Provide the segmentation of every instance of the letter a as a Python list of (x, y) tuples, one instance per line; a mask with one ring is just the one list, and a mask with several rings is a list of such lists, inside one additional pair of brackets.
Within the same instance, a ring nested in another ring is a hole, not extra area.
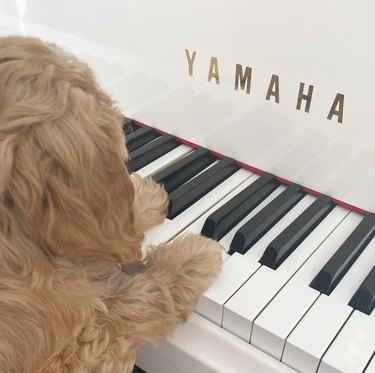
[(279, 76), (273, 74), (271, 78), (269, 86), (266, 97), (266, 100), (270, 100), (270, 97), (273, 96), (275, 97), (275, 102), (278, 103), (279, 103)]
[(209, 70), (208, 79), (209, 83), (212, 79), (213, 78), (215, 78), (216, 82), (216, 84), (220, 84), (218, 67), (217, 58), (215, 57), (211, 57), (210, 67)]
[(344, 101), (344, 95), (342, 94), (337, 93), (337, 94), (331, 108), (329, 113), (327, 119), (331, 120), (333, 116), (333, 115), (337, 115), (339, 124), (340, 123), (343, 123), (343, 119)]

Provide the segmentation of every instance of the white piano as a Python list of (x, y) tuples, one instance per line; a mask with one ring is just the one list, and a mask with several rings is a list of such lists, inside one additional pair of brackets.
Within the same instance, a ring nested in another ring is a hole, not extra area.
[(220, 241), (225, 248), (223, 271), (215, 283), (200, 299), (194, 315), (157, 349), (146, 347), (138, 352), (137, 365), (149, 373), (263, 373), (268, 372), (375, 373), (375, 319), (374, 304), (375, 282), (375, 217), (375, 135), (373, 98), (375, 55), (374, 3), (368, 0), (357, 3), (348, 0), (316, 1), (239, 0), (225, 1), (109, 0), (105, 2), (84, 0), (0, 0), (0, 34), (20, 34), (35, 35), (57, 43), (86, 60), (96, 72), (100, 82), (119, 104), (126, 116), (135, 121), (125, 125), (131, 157), (129, 167), (144, 176), (150, 176), (170, 186), (170, 212), (165, 223), (147, 233), (145, 244), (165, 242), (184, 232), (201, 232)]

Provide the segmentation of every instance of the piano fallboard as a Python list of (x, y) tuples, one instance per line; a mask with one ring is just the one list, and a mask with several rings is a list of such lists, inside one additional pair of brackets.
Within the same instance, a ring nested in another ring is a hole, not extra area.
[(103, 8), (101, 2), (86, 0), (60, 2), (37, 0), (31, 2), (1, 0), (2, 26), (11, 26), (11, 31), (38, 35), (57, 42), (91, 62), (93, 54), (102, 59), (100, 67), (110, 66), (109, 71), (99, 76), (127, 115), (142, 122), (279, 176), (369, 211), (375, 211), (374, 178), (374, 162), (375, 154), (372, 98), (375, 30), (373, 23), (374, 3), (367, 0), (358, 5), (349, 0), (316, 1), (312, 4), (295, 0), (280, 2), (276, 0), (234, 1), (220, 2), (209, 0), (203, 5), (196, 1), (181, 1), (173, 3), (167, 0), (112, 1)]

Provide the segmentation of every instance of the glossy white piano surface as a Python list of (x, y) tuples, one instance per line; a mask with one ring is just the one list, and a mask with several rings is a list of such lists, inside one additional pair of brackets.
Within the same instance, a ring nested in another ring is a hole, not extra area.
[[(105, 2), (82, 0), (49, 1), (0, 0), (0, 34), (28, 34), (52, 41), (77, 54), (94, 68), (102, 85), (112, 94), (127, 116), (243, 162), (336, 198), (365, 210), (375, 211), (375, 160), (373, 98), (375, 51), (374, 3), (367, 0), (359, 4), (349, 0), (317, 1), (222, 1), (112, 0)], [(294, 372), (353, 373), (375, 371), (375, 359), (369, 362), (375, 350), (375, 315), (367, 316), (349, 307), (347, 303), (374, 263), (373, 240), (331, 295), (327, 297), (308, 286), (315, 274), (346, 239), (363, 217), (342, 207), (336, 207), (280, 267), (276, 273), (258, 262), (267, 245), (317, 199), (307, 195), (244, 255), (223, 253), (224, 265), (222, 273), (214, 285), (200, 299), (195, 314), (156, 350), (148, 347), (139, 350), (138, 365), (149, 373), (239, 373)], [(183, 232), (200, 232), (206, 217), (256, 180), (258, 175), (241, 169), (177, 217), (147, 233), (146, 243), (164, 242)], [(150, 176), (193, 151), (188, 146), (182, 145), (139, 170), (143, 176)], [(285, 187), (281, 186), (220, 240), (227, 252), (238, 228), (284, 191)], [(235, 88), (236, 64), (252, 68), (250, 92)], [(297, 110), (300, 83), (304, 83), (304, 96), (313, 85), (311, 96), (301, 100), (301, 110)], [(309, 100), (310, 111), (304, 111)]]
[[(375, 61), (375, 29), (373, 25), (374, 3), (369, 0), (357, 4), (351, 0), (316, 1), (312, 3), (295, 0), (282, 1), (272, 0), (196, 1), (141, 0), (133, 1), (110, 0), (106, 2), (83, 0), (49, 1), (1, 0), (0, 13), (15, 17), (15, 31), (40, 35), (58, 42), (74, 52), (85, 52), (91, 55), (100, 50), (101, 60), (111, 65), (110, 72), (100, 75), (104, 83), (109, 78), (124, 76), (124, 80), (108, 87), (113, 93), (128, 116), (257, 167), (321, 192), (366, 210), (375, 211), (374, 180), (372, 176), (375, 166), (373, 86), (375, 82), (372, 71)], [(250, 93), (235, 88), (236, 64), (252, 68)], [(308, 95), (309, 85), (313, 86), (309, 113), (305, 112), (306, 100), (302, 100), (301, 110), (296, 109), (301, 82), (305, 84), (303, 94)], [(337, 113), (327, 120), (331, 109), (340, 112), (340, 104), (334, 101), (338, 93), (344, 95), (341, 124)], [(190, 57), (196, 52), (192, 70), (193, 77), (188, 75), (188, 61), (185, 50), (189, 49)], [(66, 33), (80, 37), (81, 43), (65, 37)], [(275, 103), (277, 90), (273, 75), (277, 75), (279, 103)], [(269, 89), (275, 93), (266, 100)], [(2, 24), (6, 25), (9, 21), (2, 16)]]

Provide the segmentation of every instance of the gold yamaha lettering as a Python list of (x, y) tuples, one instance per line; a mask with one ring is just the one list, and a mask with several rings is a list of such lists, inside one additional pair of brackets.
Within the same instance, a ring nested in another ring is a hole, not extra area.
[(270, 96), (274, 96), (276, 104), (277, 103), (279, 103), (279, 76), (274, 74), (273, 74), (270, 81), (269, 86), (266, 97), (266, 100), (270, 100)]
[(246, 84), (246, 93), (249, 94), (250, 92), (252, 70), (252, 68), (248, 67), (247, 66), (245, 72), (243, 75), (242, 65), (236, 63), (235, 87), (235, 89), (238, 90), (238, 85), (240, 82), (240, 87), (243, 91), (244, 90)]
[(208, 80), (209, 82), (213, 79), (211, 78), (215, 78), (216, 82), (216, 84), (220, 84), (219, 74), (217, 58), (215, 57), (211, 57), (211, 59), (208, 76)]
[[(250, 94), (253, 68), (245, 66), (245, 68), (240, 64), (236, 64), (235, 69), (234, 90), (242, 90), (246, 92), (246, 94)], [(310, 112), (312, 102), (314, 86), (309, 84), (307, 89), (304, 82), (300, 82), (297, 98), (296, 109), (299, 110), (303, 109), (306, 113)], [(338, 123), (343, 123), (344, 109), (344, 95), (340, 93), (337, 93), (330, 108), (327, 119), (332, 120), (333, 117), (336, 117)], [(272, 97), (275, 103), (280, 103), (280, 78), (277, 74), (272, 74), (269, 83), (265, 99), (270, 101)], [(208, 82), (211, 82), (214, 78), (216, 84), (220, 85), (219, 67), (217, 57), (211, 57), (208, 72)], [(196, 59), (197, 53), (196, 51), (190, 52), (187, 48), (185, 50), (188, 66), (188, 74), (193, 77), (193, 66)]]

